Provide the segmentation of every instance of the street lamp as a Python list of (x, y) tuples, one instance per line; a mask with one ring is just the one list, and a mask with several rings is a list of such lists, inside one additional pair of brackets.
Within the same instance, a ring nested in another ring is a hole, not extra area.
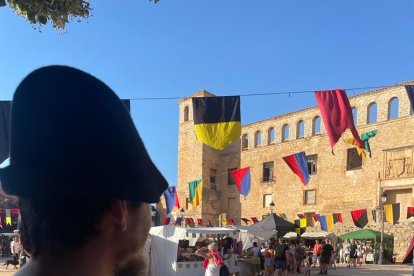
[(185, 212), (184, 208), (181, 208), (180, 211), (181, 219), (180, 226), (184, 225), (183, 224), (184, 216)]
[(387, 197), (386, 192), (382, 192), (381, 197), (381, 203), (380, 207), (381, 217), (381, 232), (380, 249), (378, 263), (379, 264), (381, 265), (384, 264), (384, 252), (383, 243), (384, 225), (384, 212), (385, 214), (384, 206), (385, 202), (386, 204)]
[(272, 215), (274, 211), (275, 203), (272, 201), (269, 205), (271, 213)]

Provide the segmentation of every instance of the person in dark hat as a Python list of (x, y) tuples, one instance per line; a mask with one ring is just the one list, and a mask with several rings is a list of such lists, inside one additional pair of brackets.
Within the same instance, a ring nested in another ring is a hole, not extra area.
[(10, 165), (0, 170), (0, 180), (5, 192), (18, 197), (22, 221), (20, 230), (23, 246), (32, 257), (32, 261), (23, 267), (16, 275), (141, 275), (146, 268), (141, 256), (141, 251), (147, 238), (151, 222), (150, 203), (157, 203), (168, 184), (151, 160), (127, 110), (121, 101), (109, 87), (96, 78), (80, 70), (64, 66), (48, 66), (31, 72), (17, 87), (12, 103)]

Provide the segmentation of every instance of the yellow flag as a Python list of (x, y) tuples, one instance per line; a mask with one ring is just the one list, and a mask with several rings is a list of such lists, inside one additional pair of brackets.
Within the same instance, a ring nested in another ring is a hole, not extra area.
[(227, 224), (227, 220), (225, 219), (221, 219), (221, 224), (224, 226), (228, 225)]
[(302, 218), (301, 220), (300, 218), (300, 228), (306, 228), (307, 226), (307, 219), (306, 218)]
[(366, 151), (363, 149), (357, 146), (355, 139), (352, 137), (345, 139), (345, 142), (348, 144), (355, 146), (357, 150), (359, 156), (360, 155), (364, 160), (367, 156)]
[(326, 215), (326, 219), (327, 229), (328, 232), (331, 232), (334, 226), (334, 223), (333, 216), (331, 213), (330, 215)]
[(11, 225), (12, 224), (11, 217), (6, 217), (6, 225)]

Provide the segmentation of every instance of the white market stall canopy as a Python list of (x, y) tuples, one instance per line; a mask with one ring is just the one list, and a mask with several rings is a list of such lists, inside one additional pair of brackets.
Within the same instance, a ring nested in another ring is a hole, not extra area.
[(297, 235), (298, 236), (296, 232), (289, 232), (287, 233), (281, 238), (286, 239), (297, 239)]
[(323, 231), (319, 231), (317, 232), (306, 232), (301, 235), (302, 238), (313, 239), (328, 238), (334, 241), (334, 243), (337, 239), (337, 237), (334, 233), (330, 232)]
[(220, 234), (228, 235), (231, 234), (235, 234), (239, 231), (237, 228), (233, 227), (225, 228), (227, 227), (197, 227), (195, 228), (185, 228), (188, 234), (189, 233), (196, 233), (213, 235)]
[(150, 232), (151, 246), (150, 263), (151, 271), (152, 275), (176, 275), (176, 265), (179, 240), (190, 240), (190, 244), (195, 242), (201, 235), (223, 235), (232, 236), (238, 233), (238, 229), (233, 227), (229, 228), (221, 227), (206, 227), (188, 228), (178, 227), (171, 225), (166, 225), (164, 226), (151, 227)]

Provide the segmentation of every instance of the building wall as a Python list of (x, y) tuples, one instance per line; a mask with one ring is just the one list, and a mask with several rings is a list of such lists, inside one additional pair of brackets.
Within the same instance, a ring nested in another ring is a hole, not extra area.
[[(249, 140), (249, 148), (241, 152), (241, 166), (251, 166), (253, 188), (246, 201), (242, 200), (242, 217), (262, 216), (269, 213), (269, 208), (263, 208), (263, 194), (272, 194), (276, 213), (286, 213), (289, 219), (294, 220), (295, 214), (306, 212), (329, 213), (343, 211), (346, 222), (351, 220), (349, 211), (362, 208), (374, 208), (378, 205), (379, 185), (380, 180), (384, 178), (384, 150), (414, 146), (414, 130), (408, 126), (414, 125), (414, 116), (410, 115), (409, 101), (404, 87), (396, 87), (360, 95), (350, 98), (351, 106), (358, 109), (358, 130), (360, 134), (375, 129), (379, 131), (376, 137), (369, 140), (372, 150), (372, 157), (364, 160), (362, 168), (357, 170), (347, 170), (347, 149), (353, 147), (339, 140), (332, 155), (328, 137), (323, 129), (320, 134), (312, 134), (312, 123), (314, 116), (321, 116), (317, 107), (296, 112), (244, 126), (242, 134), (248, 134)], [(297, 176), (293, 174), (281, 157), (305, 150), (307, 155), (317, 154), (317, 173), (311, 176), (310, 183), (304, 187)], [(275, 182), (262, 182), (263, 162), (274, 161)], [(399, 97), (400, 110), (398, 119), (388, 120), (388, 101), (394, 97)], [(378, 118), (377, 123), (367, 124), (367, 108), (371, 102), (376, 102), (378, 106)], [(413, 174), (412, 169), (409, 175), (404, 197), (405, 201), (404, 205), (413, 203)], [(316, 204), (310, 205), (304, 204), (304, 194), (305, 190), (316, 190)], [(305, 134), (303, 138), (296, 138), (296, 123), (301, 120), (305, 121)], [(267, 144), (267, 130), (271, 127), (275, 127), (277, 136), (275, 143)], [(290, 125), (290, 137), (288, 141), (282, 142), (282, 127), (285, 123)], [(262, 146), (254, 147), (254, 136), (257, 131), (262, 131)], [(350, 131), (346, 131), (342, 138), (351, 137)], [(406, 194), (407, 190), (411, 190), (411, 199)], [(412, 167), (412, 159), (406, 165)]]
[[(221, 152), (200, 143), (196, 139), (193, 128), (191, 98), (180, 100), (179, 154), (178, 159), (178, 190), (180, 201), (185, 209), (185, 198), (188, 194), (188, 182), (203, 177), (204, 188), (202, 205), (196, 208), (189, 205), (185, 215), (195, 218), (209, 219), (217, 226), (220, 216), (234, 219), (239, 224), (241, 218), (262, 217), (270, 212), (269, 207), (264, 207), (264, 195), (269, 194), (275, 205), (275, 213), (285, 213), (292, 222), (298, 213), (313, 212), (325, 214), (341, 211), (345, 224), (335, 226), (340, 233), (344, 227), (352, 228), (350, 210), (367, 208), (369, 213), (379, 205), (380, 192), (384, 190), (388, 193), (387, 203), (401, 203), (401, 223), (414, 226), (411, 221), (406, 221), (406, 206), (414, 206), (414, 172), (413, 168), (414, 148), (414, 118), (404, 86), (395, 86), (350, 97), (351, 106), (357, 108), (357, 127), (360, 134), (378, 128), (378, 135), (371, 139), (372, 158), (364, 159), (361, 169), (347, 170), (348, 149), (353, 148), (343, 141), (352, 135), (347, 131), (332, 150), (321, 119), (321, 132), (316, 134), (313, 128), (314, 117), (320, 116), (318, 107), (314, 107), (242, 126), (242, 135), (248, 134), (248, 149), (242, 149), (242, 139), (238, 140)], [(311, 176), (310, 184), (303, 186), (299, 179), (283, 161), (281, 157), (305, 150), (307, 155), (317, 154), (317, 173)], [(250, 166), (252, 179), (252, 189), (246, 199), (239, 195), (235, 185), (228, 185), (228, 168), (240, 168)], [(263, 182), (263, 162), (274, 161), (274, 181)], [(399, 115), (397, 119), (389, 120), (389, 100), (395, 97), (399, 99)], [(375, 123), (368, 124), (368, 108), (374, 101), (377, 105), (377, 119)], [(316, 204), (305, 204), (305, 194), (307, 190), (316, 190)], [(210, 188), (210, 169), (217, 169), (216, 190)], [(297, 122), (304, 120), (304, 137), (298, 138)], [(289, 124), (289, 139), (284, 142), (282, 138), (282, 129), (285, 124)], [(276, 132), (275, 142), (268, 143), (268, 131), (272, 126)], [(262, 144), (255, 147), (255, 135), (259, 130), (262, 135)], [(205, 91), (201, 91), (191, 96), (215, 96)], [(406, 237), (397, 236), (396, 240), (401, 244), (407, 243)], [(184, 122), (184, 110), (189, 107), (189, 120)], [(404, 231), (395, 231), (396, 235)], [(386, 229), (394, 229), (392, 225)]]

